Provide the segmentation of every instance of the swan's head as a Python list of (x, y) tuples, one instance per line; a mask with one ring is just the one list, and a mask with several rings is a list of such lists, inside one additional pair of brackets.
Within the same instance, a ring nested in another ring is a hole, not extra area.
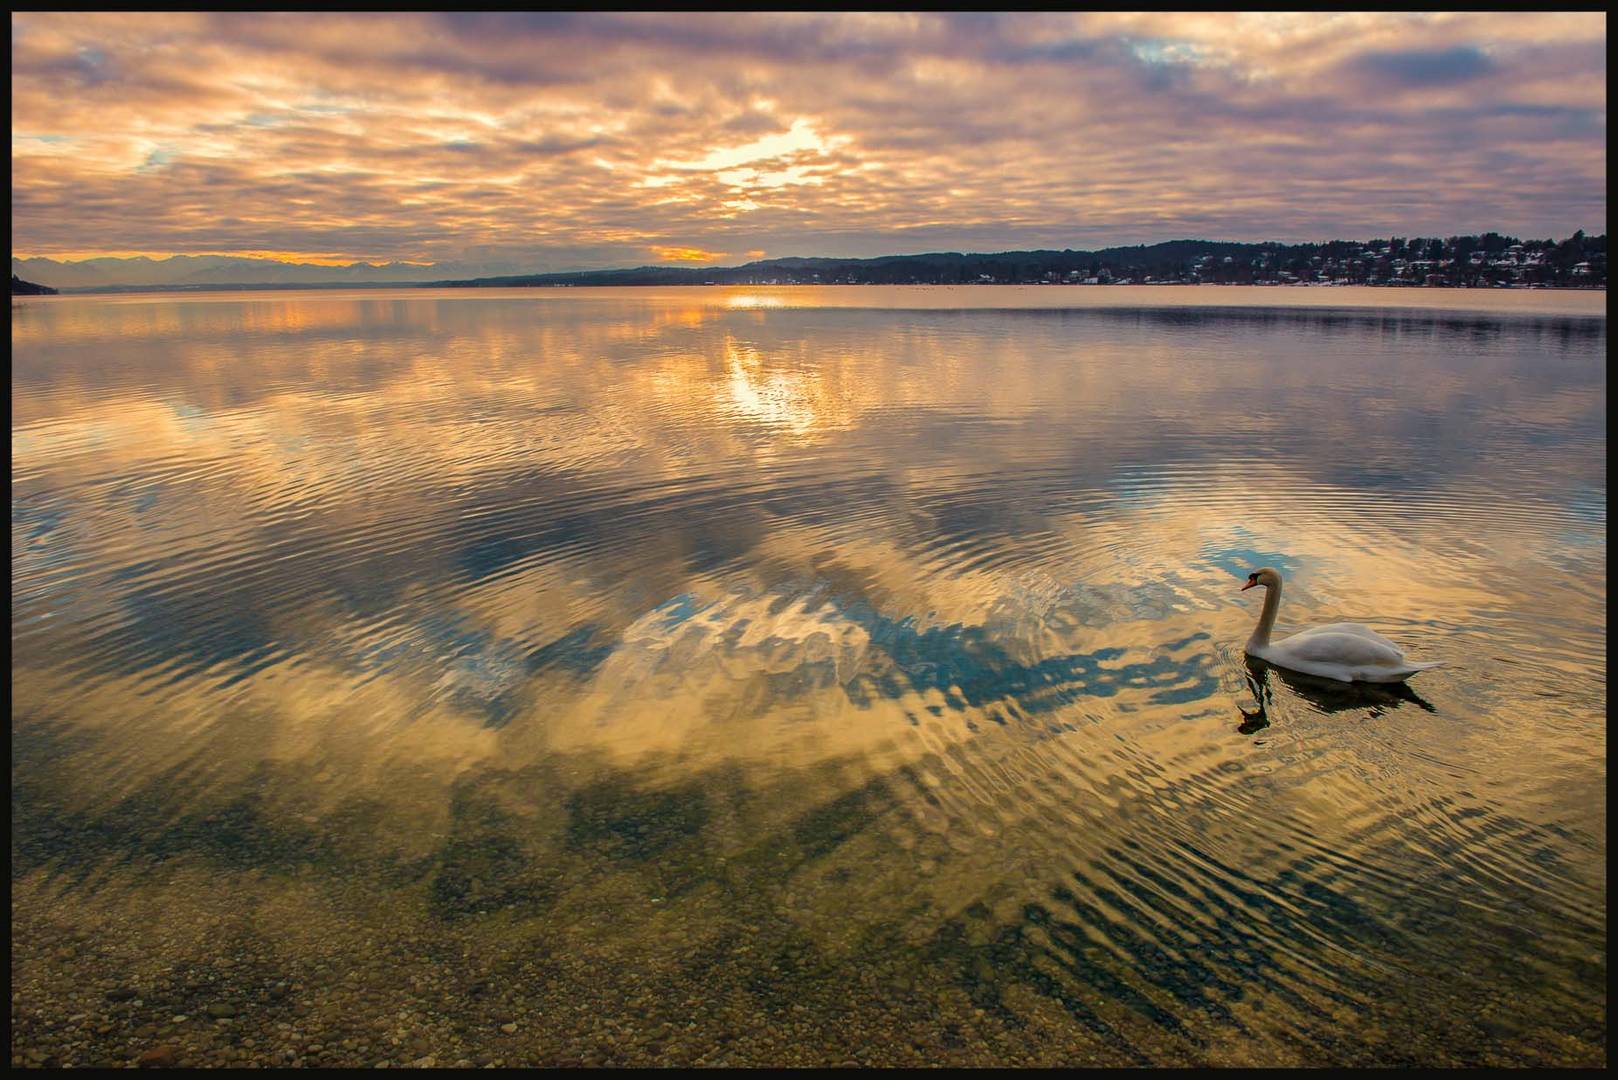
[(1281, 576), (1277, 570), (1269, 567), (1264, 567), (1249, 574), (1246, 582), (1239, 591), (1244, 591), (1255, 586), (1278, 587), (1281, 583)]

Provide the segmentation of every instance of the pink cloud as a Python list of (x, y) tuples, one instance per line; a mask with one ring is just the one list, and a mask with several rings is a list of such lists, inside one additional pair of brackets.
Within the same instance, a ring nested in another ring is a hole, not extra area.
[(1497, 230), (1537, 236), (1605, 230), (1605, 22), (1603, 16), (1529, 13), (1194, 16), (1165, 14), (942, 15), (324, 14), (135, 14), (13, 15), (13, 240), (16, 253), (271, 250), (541, 269), (634, 263), (649, 247), (855, 255), (938, 247), (986, 249), (1138, 242), (1190, 235), (1248, 240)]

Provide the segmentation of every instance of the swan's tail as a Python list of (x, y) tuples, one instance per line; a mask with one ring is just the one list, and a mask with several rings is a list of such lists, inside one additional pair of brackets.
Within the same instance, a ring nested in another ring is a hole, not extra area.
[(1406, 666), (1410, 668), (1414, 671), (1420, 671), (1444, 666), (1444, 661), (1433, 661), (1429, 662), (1407, 662)]

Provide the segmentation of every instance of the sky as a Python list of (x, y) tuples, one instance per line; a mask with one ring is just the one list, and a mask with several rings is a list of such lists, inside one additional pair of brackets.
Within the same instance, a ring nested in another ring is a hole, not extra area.
[(12, 256), (250, 255), (314, 263), (415, 262), (491, 274), (660, 264), (729, 265), (759, 258), (1096, 247), (1184, 238), (1286, 242), (1499, 232), (1536, 239), (1606, 231), (1606, 21), (1603, 13), (644, 13), (13, 13), (12, 18)]

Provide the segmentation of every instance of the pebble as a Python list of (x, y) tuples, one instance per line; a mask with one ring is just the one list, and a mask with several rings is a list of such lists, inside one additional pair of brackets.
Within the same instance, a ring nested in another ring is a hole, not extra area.
[(141, 1067), (171, 1067), (178, 1063), (178, 1049), (171, 1045), (161, 1045), (147, 1050), (136, 1058), (136, 1064)]

